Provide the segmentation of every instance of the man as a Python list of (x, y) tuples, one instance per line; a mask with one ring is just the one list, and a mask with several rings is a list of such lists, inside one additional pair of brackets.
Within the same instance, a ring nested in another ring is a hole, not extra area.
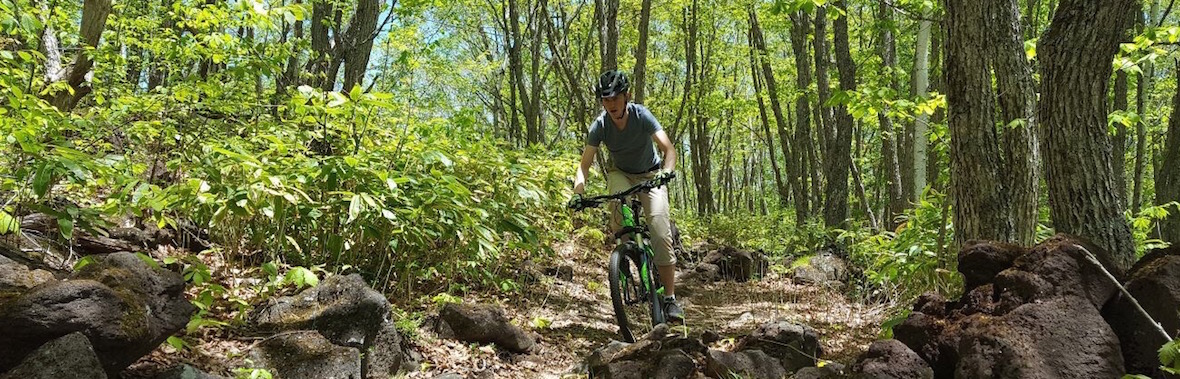
[[(606, 176), (608, 190), (612, 193), (620, 192), (644, 181), (670, 176), (674, 169), (677, 155), (669, 138), (651, 112), (642, 105), (630, 103), (629, 83), (626, 74), (618, 70), (610, 70), (600, 76), (596, 91), (605, 111), (590, 125), (587, 141), (574, 181), (574, 196), (570, 205), (580, 202), (586, 180), (600, 144), (605, 143), (608, 149), (610, 158)], [(683, 321), (684, 313), (675, 297), (676, 258), (673, 254), (669, 203), (666, 185), (638, 195), (644, 208), (647, 223), (651, 233), (651, 241), (660, 278), (665, 290), (665, 313), (669, 321)], [(612, 231), (621, 229), (621, 217), (618, 204), (612, 204), (610, 224)], [(663, 154), (663, 160), (657, 155), (653, 140)]]

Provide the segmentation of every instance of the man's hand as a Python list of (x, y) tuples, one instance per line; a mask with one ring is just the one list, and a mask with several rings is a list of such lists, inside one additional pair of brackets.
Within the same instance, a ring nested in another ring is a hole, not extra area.
[(671, 179), (675, 178), (675, 172), (670, 170), (664, 169), (660, 169), (657, 173), (652, 180), (658, 182), (664, 184), (671, 180)]
[(570, 209), (577, 209), (580, 205), (582, 202), (583, 198), (581, 194), (579, 194), (575, 193), (567, 203), (567, 207)]

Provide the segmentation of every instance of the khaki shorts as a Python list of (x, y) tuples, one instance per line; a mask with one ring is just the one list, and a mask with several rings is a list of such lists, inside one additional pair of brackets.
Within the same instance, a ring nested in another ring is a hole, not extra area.
[[(640, 200), (643, 207), (643, 211), (651, 236), (651, 244), (655, 254), (654, 261), (657, 266), (667, 266), (676, 264), (676, 258), (673, 253), (669, 200), (666, 186), (635, 194)], [(617, 193), (655, 177), (657, 171), (640, 174), (630, 174), (613, 167), (607, 170), (606, 179), (609, 193)], [(610, 229), (615, 233), (621, 228), (622, 218), (618, 202), (611, 202)]]

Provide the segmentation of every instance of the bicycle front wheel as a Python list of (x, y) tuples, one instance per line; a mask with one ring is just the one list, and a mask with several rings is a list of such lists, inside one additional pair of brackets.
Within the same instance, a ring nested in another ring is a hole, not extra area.
[(656, 297), (655, 290), (648, 291), (643, 283), (644, 274), (640, 272), (640, 264), (633, 259), (638, 254), (632, 254), (633, 245), (620, 245), (610, 255), (608, 278), (612, 301), (612, 306), (619, 329), (619, 333), (624, 342), (634, 343), (637, 336), (641, 336), (650, 331), (653, 325), (652, 302)]

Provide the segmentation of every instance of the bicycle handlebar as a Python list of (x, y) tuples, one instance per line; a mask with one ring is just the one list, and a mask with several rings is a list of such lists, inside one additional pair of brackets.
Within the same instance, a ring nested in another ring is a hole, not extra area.
[(570, 207), (576, 211), (580, 211), (584, 209), (599, 206), (607, 201), (617, 199), (622, 199), (637, 192), (649, 190), (663, 186), (675, 178), (675, 173), (673, 172), (666, 177), (645, 181), (623, 191), (609, 195), (602, 195), (583, 199)]

